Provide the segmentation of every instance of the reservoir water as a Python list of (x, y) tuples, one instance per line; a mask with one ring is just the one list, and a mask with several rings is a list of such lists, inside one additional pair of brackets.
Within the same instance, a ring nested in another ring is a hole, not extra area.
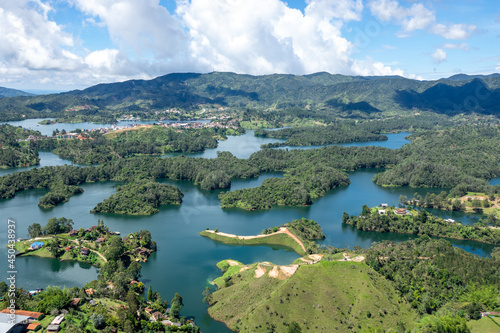
[[(373, 242), (385, 240), (403, 241), (414, 236), (409, 235), (368, 232), (362, 232), (341, 223), (342, 211), (352, 214), (360, 213), (362, 205), (374, 206), (383, 202), (396, 205), (401, 194), (413, 197), (416, 192), (423, 195), (429, 191), (439, 192), (443, 189), (386, 188), (375, 185), (371, 180), (379, 170), (370, 169), (349, 173), (351, 185), (335, 189), (308, 207), (275, 207), (269, 210), (247, 211), (236, 209), (221, 209), (218, 200), (219, 191), (203, 191), (191, 182), (162, 179), (158, 181), (178, 186), (184, 194), (183, 203), (179, 206), (162, 206), (158, 214), (146, 217), (121, 216), (112, 214), (91, 214), (90, 210), (97, 204), (114, 193), (120, 183), (110, 182), (83, 184), (84, 193), (73, 197), (68, 202), (49, 210), (37, 208), (38, 198), (48, 190), (31, 190), (18, 193), (14, 198), (0, 201), (0, 210), (4, 219), (9, 218), (16, 220), (17, 237), (26, 237), (28, 225), (37, 222), (43, 225), (52, 217), (64, 217), (74, 219), (74, 228), (87, 227), (95, 224), (100, 217), (111, 230), (120, 231), (122, 235), (141, 229), (149, 229), (158, 245), (158, 252), (152, 255), (147, 263), (143, 263), (142, 280), (169, 301), (176, 292), (181, 293), (185, 305), (181, 314), (192, 315), (203, 332), (230, 332), (226, 327), (210, 318), (202, 301), (202, 291), (220, 272), (215, 265), (218, 261), (230, 258), (246, 263), (268, 261), (278, 264), (288, 264), (300, 256), (281, 247), (269, 246), (244, 247), (223, 245), (199, 236), (199, 232), (208, 228), (244, 235), (258, 234), (265, 228), (303, 217), (313, 219), (320, 223), (327, 237), (322, 243), (338, 247), (353, 246), (369, 247)], [(18, 275), (18, 285), (28, 289), (50, 285), (69, 286), (82, 286), (97, 276), (96, 269), (87, 265), (33, 257), (21, 257), (16, 260)], [(218, 148), (208, 150), (203, 153), (189, 155), (200, 157), (215, 157), (217, 150), (228, 150), (240, 158), (245, 158), (259, 149), (261, 144), (278, 140), (257, 138), (249, 130), (245, 135), (233, 137), (221, 142)], [(450, 240), (455, 245), (482, 256), (491, 252), (493, 246), (482, 243)], [(266, 178), (283, 176), (279, 174), (263, 174), (257, 179), (233, 179), (231, 190), (257, 186)], [(395, 149), (408, 142), (403, 138), (409, 133), (389, 134), (389, 141), (369, 143)], [(470, 224), (478, 220), (478, 215), (437, 211), (432, 212)], [(50, 153), (43, 153), (41, 163), (62, 164), (70, 163)], [(7, 240), (7, 228), (1, 228), (0, 239)], [(66, 125), (57, 124), (61, 130)], [(20, 171), (15, 169), (8, 172)]]

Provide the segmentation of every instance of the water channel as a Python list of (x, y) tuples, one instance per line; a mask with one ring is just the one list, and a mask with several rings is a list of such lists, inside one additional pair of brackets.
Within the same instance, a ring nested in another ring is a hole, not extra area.
[[(386, 188), (375, 185), (372, 181), (373, 176), (381, 170), (360, 170), (350, 174), (351, 185), (334, 189), (308, 207), (275, 207), (269, 210), (249, 211), (238, 209), (221, 209), (217, 197), (220, 191), (202, 191), (191, 182), (163, 179), (159, 181), (178, 186), (184, 194), (183, 203), (179, 206), (162, 206), (158, 214), (146, 217), (123, 216), (111, 214), (91, 214), (90, 210), (97, 204), (114, 193), (119, 182), (108, 182), (83, 184), (84, 193), (71, 198), (68, 202), (49, 210), (40, 209), (37, 205), (39, 197), (48, 190), (31, 190), (18, 193), (15, 198), (0, 201), (2, 217), (16, 220), (17, 237), (27, 237), (27, 226), (35, 222), (44, 225), (49, 218), (63, 216), (74, 220), (74, 228), (87, 227), (96, 224), (97, 219), (102, 218), (111, 230), (121, 231), (122, 235), (141, 229), (149, 229), (158, 245), (158, 252), (152, 255), (147, 263), (143, 263), (142, 280), (160, 294), (168, 301), (178, 291), (184, 299), (183, 314), (192, 315), (204, 333), (229, 331), (224, 324), (213, 321), (208, 315), (201, 294), (204, 289), (220, 272), (215, 265), (218, 261), (230, 258), (246, 263), (268, 261), (278, 264), (287, 264), (299, 257), (296, 253), (274, 246), (262, 246), (248, 247), (223, 245), (199, 236), (199, 232), (207, 228), (218, 228), (222, 231), (236, 234), (249, 235), (257, 234), (265, 228), (303, 217), (313, 219), (320, 223), (327, 237), (322, 243), (338, 247), (355, 246), (368, 247), (374, 242), (385, 240), (404, 241), (414, 236), (408, 235), (359, 231), (341, 223), (342, 211), (357, 215), (364, 204), (372, 206), (382, 203), (397, 204), (400, 195), (413, 196), (416, 192), (423, 195), (429, 191), (439, 192), (443, 189)], [(18, 285), (26, 289), (52, 285), (80, 287), (97, 276), (96, 269), (88, 265), (34, 257), (19, 257), (16, 262), (18, 271)], [(252, 131), (247, 131), (246, 135), (229, 137), (227, 141), (221, 141), (219, 147), (191, 156), (213, 158), (217, 151), (229, 151), (239, 158), (246, 158), (259, 149), (261, 144), (280, 141), (255, 137)], [(491, 252), (493, 246), (476, 242), (450, 240), (453, 244), (473, 253), (484, 256)], [(352, 145), (378, 145), (395, 149), (410, 141), (403, 139), (409, 133), (389, 134), (389, 140), (384, 142), (357, 143)], [(242, 188), (259, 186), (265, 178), (282, 176), (279, 174), (263, 174), (257, 179), (233, 179), (231, 190)], [(469, 224), (479, 220), (479, 215), (433, 210), (434, 214), (455, 219)], [(71, 163), (50, 153), (41, 153), (42, 165), (54, 165)], [(1, 229), (0, 238), (7, 240), (6, 228)], [(59, 129), (66, 128), (66, 124), (57, 124)], [(20, 169), (9, 169), (6, 174)], [(79, 129), (87, 125), (79, 123)]]

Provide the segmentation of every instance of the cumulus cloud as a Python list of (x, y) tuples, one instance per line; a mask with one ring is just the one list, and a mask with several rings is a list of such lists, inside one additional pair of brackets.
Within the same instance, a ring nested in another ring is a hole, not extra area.
[(80, 64), (76, 56), (65, 48), (74, 46), (72, 36), (64, 32), (55, 22), (48, 20), (47, 14), (53, 8), (39, 1), (17, 0), (5, 0), (0, 10), (0, 62), (7, 68), (22, 68), (34, 70), (59, 68), (69, 70), (77, 68)]
[(420, 3), (415, 3), (408, 8), (400, 6), (398, 1), (394, 0), (373, 0), (368, 4), (372, 14), (382, 21), (386, 22), (393, 21), (401, 25), (403, 32), (400, 36), (407, 36), (407, 34), (416, 30), (425, 30), (443, 37), (447, 39), (457, 39), (461, 40), (469, 38), (473, 32), (477, 30), (476, 25), (458, 24), (445, 25), (436, 22), (436, 17), (434, 11), (430, 10)]
[[(91, 25), (106, 29), (113, 43), (104, 49), (87, 50), (76, 44), (72, 35), (64, 31), (64, 27), (50, 19), (50, 13), (55, 10), (49, 4), (50, 0), (3, 0), (0, 10), (0, 72), (3, 76), (0, 80), (20, 80), (29, 73), (33, 83), (40, 82), (56, 85), (70, 84), (73, 88), (77, 81), (87, 85), (108, 81), (117, 81), (132, 78), (149, 78), (171, 72), (192, 71), (196, 72), (223, 71), (256, 74), (283, 73), (302, 74), (323, 71), (334, 73), (365, 75), (407, 75), (403, 72), (369, 58), (363, 60), (353, 59), (354, 45), (342, 35), (342, 30), (348, 22), (362, 20), (363, 0), (306, 0), (307, 6), (303, 12), (289, 7), (282, 0), (177, 0), (177, 10), (172, 14), (156, 0), (66, 0), (75, 8), (83, 13), (82, 26)], [(429, 24), (407, 16), (404, 22), (408, 29), (419, 29)], [(422, 6), (414, 8), (415, 13), (425, 12), (426, 8)], [(383, 17), (391, 18), (394, 13), (390, 12)], [(402, 7), (396, 6), (394, 11), (402, 11)]]
[(447, 55), (446, 51), (441, 48), (437, 48), (432, 54), (431, 56), (435, 63), (439, 63), (444, 61), (447, 59)]
[(443, 45), (444, 50), (445, 49), (457, 49), (465, 51), (469, 51), (470, 49), (470, 47), (468, 43), (447, 43)]
[(300, 74), (321, 71), (348, 74), (394, 74), (392, 70), (386, 66), (370, 61), (356, 61), (352, 59), (353, 44), (342, 36), (341, 29), (347, 21), (360, 20), (363, 7), (362, 0), (309, 0), (304, 12), (290, 8), (284, 2), (277, 0), (220, 0), (213, 2), (198, 0), (178, 2), (177, 13), (186, 26), (190, 39), (190, 52), (199, 62), (216, 70), (256, 74), (279, 73), (293, 73)]

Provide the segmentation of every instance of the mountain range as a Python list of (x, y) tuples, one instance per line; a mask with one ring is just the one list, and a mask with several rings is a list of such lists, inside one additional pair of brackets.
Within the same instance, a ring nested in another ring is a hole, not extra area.
[(484, 114), (500, 114), (500, 74), (468, 76), (462, 73), (449, 78), (432, 81), (421, 81), (395, 76), (348, 76), (323, 72), (307, 75), (276, 74), (260, 76), (220, 72), (207, 73), (209, 74), (187, 73), (173, 73), (150, 80), (132, 80), (116, 83), (101, 84), (82, 90), (76, 90), (58, 94), (31, 96), (8, 97), (0, 99), (0, 120), (17, 120), (23, 115), (28, 118), (66, 115), (70, 112), (76, 112), (80, 115), (118, 115), (122, 113), (140, 112), (151, 113), (155, 111), (173, 107), (190, 108), (206, 105), (224, 106), (241, 109), (275, 110), (279, 111), (294, 108), (305, 108), (317, 111), (336, 112), (345, 115), (360, 115), (367, 116), (421, 110), (450, 115), (474, 112)]

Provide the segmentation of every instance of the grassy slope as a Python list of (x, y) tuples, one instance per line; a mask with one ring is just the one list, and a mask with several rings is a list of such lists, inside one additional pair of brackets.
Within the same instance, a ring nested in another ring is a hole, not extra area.
[(225, 244), (240, 245), (277, 245), (284, 246), (290, 248), (294, 251), (300, 255), (305, 255), (305, 254), (300, 245), (296, 242), (290, 237), (285, 234), (274, 234), (267, 237), (263, 237), (251, 239), (236, 239), (231, 237), (227, 237), (219, 234), (212, 233), (205, 231), (201, 231), (200, 235)]
[(369, 327), (397, 328), (398, 322), (403, 323), (407, 329), (411, 329), (416, 316), (405, 301), (399, 297), (390, 283), (363, 263), (322, 261), (318, 264), (301, 266), (293, 276), (286, 280), (273, 279), (265, 275), (260, 278), (254, 278), (255, 265), (251, 268), (233, 275), (230, 286), (220, 289), (213, 294), (212, 306), (208, 310), (210, 315), (217, 320), (225, 322), (231, 329), (240, 332), (267, 332), (269, 325), (276, 325), (275, 332), (286, 332), (288, 324), (294, 321), (300, 325), (303, 332), (358, 332)]
[(479, 320), (473, 320), (468, 322), (468, 326), (471, 331), (471, 333), (499, 333), (500, 331), (500, 319), (498, 318), (492, 318), (494, 319), (484, 317)]

